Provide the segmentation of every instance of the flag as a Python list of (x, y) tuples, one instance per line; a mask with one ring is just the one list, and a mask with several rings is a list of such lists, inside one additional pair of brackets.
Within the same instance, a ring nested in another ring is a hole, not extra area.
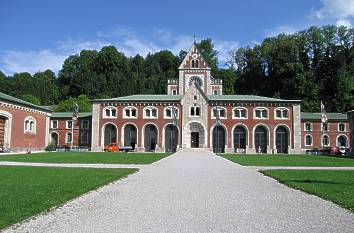
[(77, 120), (78, 116), (79, 108), (78, 104), (75, 102), (73, 104), (73, 120)]
[(322, 101), (321, 102), (321, 122), (323, 123), (327, 123), (328, 119), (325, 109), (325, 107)]
[(177, 126), (177, 109), (173, 108), (170, 110), (172, 110), (173, 118), (173, 126)]

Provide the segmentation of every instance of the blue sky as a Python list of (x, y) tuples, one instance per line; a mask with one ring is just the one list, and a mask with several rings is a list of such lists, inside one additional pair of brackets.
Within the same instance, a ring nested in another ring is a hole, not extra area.
[(206, 0), (180, 0), (176, 1), (164, 0), (152, 0), (148, 1), (124, 0), (119, 1), (107, 0), (96, 1), (72, 0), (49, 1), (31, 0), (0, 0), (0, 69), (7, 74), (17, 72), (28, 71), (32, 73), (49, 68), (57, 72), (61, 67), (63, 61), (68, 55), (76, 53), (83, 49), (99, 49), (105, 45), (112, 44), (127, 55), (132, 56), (138, 53), (142, 55), (164, 49), (172, 50), (176, 54), (182, 49), (187, 50), (193, 41), (193, 34), (199, 39), (208, 37), (212, 38), (219, 53), (219, 58), (221, 65), (227, 60), (230, 50), (243, 46), (253, 45), (262, 41), (265, 37), (275, 35), (281, 32), (290, 33), (315, 25), (333, 24), (351, 26), (354, 22), (354, 0), (238, 0), (230, 1), (220, 0), (216, 1)]

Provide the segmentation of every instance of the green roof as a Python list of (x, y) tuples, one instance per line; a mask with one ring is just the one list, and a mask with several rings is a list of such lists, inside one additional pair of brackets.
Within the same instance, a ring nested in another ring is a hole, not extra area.
[[(52, 112), (51, 117), (52, 118), (72, 118), (72, 114), (74, 113), (71, 112)], [(88, 117), (92, 116), (92, 113), (90, 112), (80, 112), (78, 115), (79, 118)]]
[(182, 97), (181, 95), (130, 95), (132, 96), (127, 96), (119, 97), (108, 99), (97, 99), (92, 101), (95, 102), (106, 102), (113, 101), (117, 102), (134, 101), (179, 101), (183, 98)]
[(302, 102), (299, 100), (287, 100), (274, 98), (261, 96), (251, 95), (208, 95), (209, 100), (214, 101), (243, 101), (270, 102)]
[(34, 109), (41, 110), (46, 112), (50, 112), (52, 111), (48, 109), (25, 101), (3, 93), (1, 91), (0, 93), (0, 100), (3, 100), (10, 103), (21, 105), (27, 107), (33, 108)]
[[(301, 119), (318, 120), (322, 119), (321, 118), (321, 113), (302, 112), (301, 112)], [(347, 114), (339, 113), (326, 113), (327, 115), (328, 120), (346, 120), (348, 119)]]

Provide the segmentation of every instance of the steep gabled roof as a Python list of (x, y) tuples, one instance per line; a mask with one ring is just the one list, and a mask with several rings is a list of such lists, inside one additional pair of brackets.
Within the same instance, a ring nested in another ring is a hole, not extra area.
[(205, 64), (208, 70), (209, 68), (210, 70), (210, 66), (207, 61), (203, 56), (198, 47), (197, 43), (194, 41), (190, 49), (189, 49), (187, 54), (181, 63), (179, 67), (179, 69), (183, 69), (184, 64), (186, 63), (188, 58), (191, 56), (194, 49), (195, 48), (196, 50), (196, 54), (197, 52), (200, 56), (202, 61), (206, 63)]
[(36, 105), (20, 99), (6, 94), (1, 92), (0, 93), (0, 100), (1, 100), (14, 104), (20, 105), (26, 107), (32, 108), (38, 110), (40, 110), (46, 112), (51, 112), (51, 110), (50, 109), (39, 106)]

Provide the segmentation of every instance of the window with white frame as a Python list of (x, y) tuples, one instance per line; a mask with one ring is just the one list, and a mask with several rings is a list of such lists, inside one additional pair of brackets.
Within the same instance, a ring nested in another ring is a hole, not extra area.
[(81, 132), (80, 139), (81, 143), (85, 144), (88, 143), (88, 133), (87, 132), (83, 132), (82, 134)]
[(124, 118), (137, 118), (137, 109), (134, 107), (127, 107), (123, 109), (124, 113)]
[(343, 132), (345, 131), (345, 124), (343, 123), (339, 123), (338, 126), (338, 131)]
[(67, 120), (66, 123), (66, 128), (68, 129), (72, 129), (73, 126), (73, 122), (71, 120)]
[(196, 117), (200, 116), (200, 107), (197, 105), (195, 104), (191, 106), (190, 111), (190, 116), (192, 116)]
[(247, 119), (247, 109), (242, 107), (237, 107), (239, 108), (234, 108), (233, 111), (233, 118), (240, 119)]
[(175, 89), (172, 90), (172, 95), (177, 95), (177, 90)]
[(116, 118), (117, 116), (117, 109), (114, 107), (106, 107), (105, 109), (104, 107), (103, 115), (104, 113), (104, 118)]
[(322, 145), (325, 146), (329, 146), (329, 142), (330, 144), (329, 140), (329, 136), (328, 135), (324, 135), (322, 138)]
[(213, 95), (218, 95), (218, 90), (213, 90)]
[(71, 143), (72, 141), (72, 133), (71, 132), (67, 132), (66, 134), (65, 141), (67, 143)]
[(306, 132), (307, 131), (312, 131), (312, 123), (310, 122), (306, 122), (304, 126)]
[(57, 129), (58, 127), (58, 121), (56, 120), (52, 120), (51, 123), (51, 128), (53, 129)]
[(30, 117), (26, 117), (24, 123), (24, 132), (27, 133), (34, 133), (32, 134), (36, 133), (36, 120), (34, 118)]
[(327, 123), (322, 123), (322, 131), (327, 132), (325, 131), (329, 131), (329, 124)]
[(164, 118), (170, 119), (174, 118), (174, 113), (176, 116), (177, 119), (178, 117), (178, 108), (174, 107), (166, 107), (164, 111)]
[(255, 118), (260, 119), (264, 119), (268, 118), (268, 110), (265, 108), (259, 108), (255, 109)]
[(222, 119), (226, 119), (226, 109), (221, 107), (216, 107), (212, 109), (212, 118), (214, 118), (214, 119), (218, 117)]
[(289, 113), (288, 109), (284, 108), (277, 108), (275, 111), (275, 118), (278, 119), (288, 119)]
[(305, 145), (308, 146), (312, 146), (312, 136), (310, 135), (306, 135), (305, 138)]
[(85, 120), (81, 121), (81, 128), (84, 129), (88, 129), (89, 127), (89, 121), (88, 120)]
[(158, 112), (156, 107), (146, 107), (144, 110), (144, 118), (157, 118), (158, 116)]
[(197, 60), (192, 60), (192, 68), (198, 68), (199, 66), (199, 61)]

